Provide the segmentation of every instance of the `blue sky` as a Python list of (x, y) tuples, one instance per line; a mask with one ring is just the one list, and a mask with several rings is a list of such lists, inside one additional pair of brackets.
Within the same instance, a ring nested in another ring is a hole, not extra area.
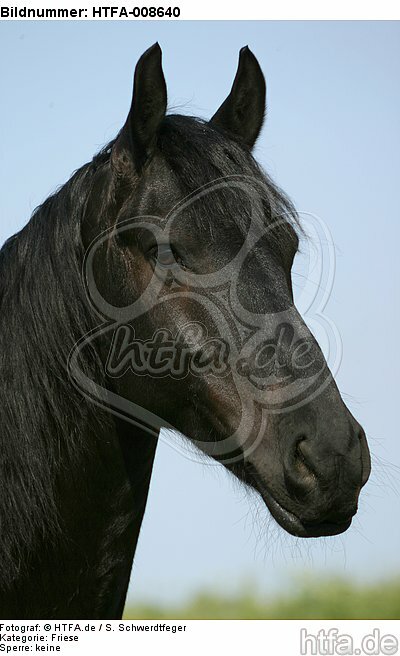
[(163, 49), (170, 104), (183, 112), (210, 117), (229, 91), (234, 76), (239, 48), (248, 43), (259, 59), (268, 83), (268, 119), (256, 150), (257, 158), (292, 198), (299, 210), (319, 215), (329, 227), (336, 245), (337, 265), (334, 288), (326, 312), (339, 328), (343, 343), (343, 358), (337, 380), (348, 406), (367, 431), (373, 453), (379, 458), (361, 501), (359, 517), (345, 536), (305, 543), (285, 535), (266, 519), (267, 515), (221, 468), (192, 462), (163, 442), (158, 450), (149, 502), (133, 572), (131, 598), (174, 601), (202, 587), (233, 589), (249, 577), (266, 593), (284, 585), (291, 574), (307, 569), (329, 571), (364, 579), (399, 571), (400, 528), (398, 523), (400, 447), (398, 432), (398, 278), (400, 139), (400, 27), (398, 23), (242, 22), (120, 22), (17, 22), (0, 24), (1, 110), (1, 154), (0, 237), (2, 241), (22, 226), (39, 203), (120, 129), (129, 107), (134, 66), (141, 53), (157, 39)]

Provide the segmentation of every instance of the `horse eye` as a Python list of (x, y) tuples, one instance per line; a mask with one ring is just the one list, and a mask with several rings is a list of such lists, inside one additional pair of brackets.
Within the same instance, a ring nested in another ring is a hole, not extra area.
[(161, 244), (157, 247), (154, 247), (150, 253), (151, 257), (155, 261), (160, 265), (165, 267), (169, 267), (173, 266), (176, 262), (173, 252), (171, 248), (168, 244)]
[(153, 263), (166, 268), (171, 268), (177, 265), (182, 268), (186, 270), (186, 266), (182, 259), (174, 250), (169, 244), (160, 244), (157, 246), (153, 246), (148, 253), (148, 257), (153, 261)]
[(164, 266), (173, 266), (175, 263), (175, 259), (174, 254), (172, 250), (168, 245), (164, 244), (160, 244), (158, 250), (158, 254), (157, 259), (158, 263)]

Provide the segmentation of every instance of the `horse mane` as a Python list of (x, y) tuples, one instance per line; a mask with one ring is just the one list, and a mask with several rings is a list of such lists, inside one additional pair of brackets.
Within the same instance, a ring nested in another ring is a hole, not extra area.
[[(83, 247), (80, 233), (81, 221), (92, 182), (92, 173), (107, 157), (105, 148), (93, 161), (76, 171), (69, 181), (35, 210), (28, 224), (6, 242), (0, 252), (0, 390), (1, 398), (0, 473), (0, 585), (6, 588), (26, 564), (40, 536), (60, 534), (61, 528), (57, 510), (56, 479), (66, 462), (72, 463), (85, 446), (84, 433), (89, 420), (100, 429), (107, 421), (106, 416), (90, 405), (71, 385), (66, 370), (67, 355), (75, 343), (92, 325), (81, 274)], [(95, 353), (88, 354), (83, 366), (100, 380), (103, 374)]]

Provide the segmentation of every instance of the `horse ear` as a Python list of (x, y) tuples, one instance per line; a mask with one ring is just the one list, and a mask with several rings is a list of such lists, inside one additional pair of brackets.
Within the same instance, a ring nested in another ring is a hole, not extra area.
[(166, 112), (167, 104), (167, 93), (166, 84), (162, 68), (162, 53), (160, 45), (156, 43), (143, 53), (138, 62), (135, 70), (132, 103), (127, 119), (113, 147), (112, 158), (113, 163), (118, 170), (125, 161), (127, 152), (132, 159), (136, 171), (140, 171), (143, 166), (151, 157), (155, 148), (158, 130)]
[(231, 91), (226, 99), (212, 118), (210, 122), (237, 137), (250, 147), (253, 147), (262, 127), (266, 106), (266, 85), (264, 76), (256, 57), (246, 45), (240, 51), (238, 67)]

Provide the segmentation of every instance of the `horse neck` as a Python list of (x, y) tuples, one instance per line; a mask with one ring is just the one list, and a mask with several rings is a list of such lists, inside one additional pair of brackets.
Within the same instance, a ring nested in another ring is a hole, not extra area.
[[(103, 514), (106, 520), (93, 547), (97, 552), (94, 562), (93, 574), (94, 588), (94, 603), (98, 604), (99, 616), (103, 618), (118, 618), (122, 616), (134, 556), (147, 501), (154, 459), (157, 443), (157, 439), (123, 420), (115, 419), (115, 433), (110, 440), (111, 451), (107, 446), (103, 454), (106, 458), (106, 468), (113, 473), (111, 477), (94, 481), (92, 498), (95, 508), (87, 511), (91, 516), (92, 512)], [(104, 495), (105, 505), (102, 509), (97, 507), (97, 495), (98, 485), (103, 485), (108, 480), (108, 492)], [(109, 495), (114, 489), (116, 493), (111, 501)]]
[[(104, 436), (107, 442), (101, 452), (100, 460), (104, 464), (108, 474), (98, 476), (99, 468), (96, 468), (91, 486), (91, 500), (82, 516), (83, 522), (92, 520), (93, 515), (98, 517), (98, 531), (89, 546), (90, 551), (93, 555), (92, 564), (92, 571), (88, 578), (88, 586), (92, 591), (92, 595), (84, 593), (76, 611), (76, 616), (81, 616), (83, 611), (93, 618), (95, 613), (100, 618), (116, 619), (122, 617), (134, 557), (147, 501), (157, 442), (156, 438), (120, 419), (115, 419), (115, 433)], [(86, 552), (88, 548), (83, 528), (78, 533)], [(99, 508), (99, 497), (103, 502)]]
[[(1, 388), (5, 403), (1, 406), (0, 458), (0, 522), (4, 528), (0, 535), (0, 617), (31, 618), (103, 618), (119, 617), (122, 613), (131, 567), (145, 507), (157, 440), (100, 410), (74, 389), (64, 367), (73, 344), (90, 325), (91, 319), (85, 320), (86, 300), (81, 293), (76, 271), (59, 257), (54, 260), (64, 265), (65, 271), (59, 271), (50, 258), (52, 234), (44, 236), (42, 224), (48, 217), (44, 214), (25, 236), (15, 238), (2, 252), (0, 269), (7, 276), (1, 290), (2, 327), (0, 331), (0, 348), (2, 369)], [(25, 248), (34, 242), (38, 227), (42, 229), (40, 244), (43, 252), (33, 249), (32, 261), (25, 257)], [(10, 333), (13, 337), (13, 349), (10, 348)]]
[(146, 504), (157, 440), (117, 419), (114, 430), (101, 435), (88, 432), (86, 436), (90, 448), (80, 455), (71, 468), (66, 466), (59, 480), (57, 492), (60, 531), (56, 534), (44, 534), (37, 539), (27, 565), (0, 598), (0, 617), (30, 618), (99, 619), (119, 619), (122, 615), (135, 551)]

